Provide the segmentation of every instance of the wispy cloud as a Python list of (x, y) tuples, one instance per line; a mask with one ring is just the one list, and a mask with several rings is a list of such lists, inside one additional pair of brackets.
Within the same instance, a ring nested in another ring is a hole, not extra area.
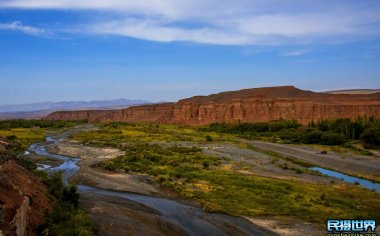
[(371, 38), (380, 36), (380, 4), (370, 0), (355, 1), (339, 0), (332, 2), (328, 0), (313, 1), (295, 0), (238, 0), (234, 1), (224, 0), (132, 0), (128, 1), (122, 0), (53, 0), (1, 0), (0, 7), (31, 9), (65, 9), (78, 10), (82, 9), (105, 12), (114, 17), (103, 19), (84, 25), (80, 22), (76, 25), (70, 25), (72, 32), (118, 35), (162, 42), (185, 41), (200, 43), (231, 45), (263, 45), (286, 44), (301, 44), (331, 42), (343, 42)]
[(310, 50), (305, 50), (305, 49), (303, 50), (295, 50), (287, 52), (281, 54), (281, 56), (288, 57), (296, 57), (301, 56), (307, 54), (311, 53), (310, 52)]
[(13, 21), (15, 22), (7, 23), (0, 23), (0, 30), (8, 30), (19, 31), (23, 33), (35, 36), (46, 36), (50, 33), (44, 29), (34, 27), (21, 24), (23, 23), (19, 21)]
[(126, 36), (148, 40), (162, 42), (185, 41), (200, 43), (218, 44), (225, 45), (223, 44), (234, 45), (246, 44), (253, 39), (240, 35), (235, 35), (220, 29), (206, 27), (193, 29), (188, 29), (167, 25), (158, 20), (150, 20), (134, 19), (136, 18), (119, 21), (114, 21), (103, 23), (95, 23), (97, 24), (83, 26), (83, 30), (91, 33), (100, 34), (106, 34)]

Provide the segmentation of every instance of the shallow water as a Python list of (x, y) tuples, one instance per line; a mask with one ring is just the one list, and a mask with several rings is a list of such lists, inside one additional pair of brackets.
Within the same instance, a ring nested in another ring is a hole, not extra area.
[(346, 175), (342, 173), (318, 167), (312, 167), (311, 170), (314, 170), (319, 172), (323, 174), (328, 176), (337, 178), (349, 183), (354, 183), (352, 184), (358, 183), (364, 188), (372, 190), (375, 190), (376, 192), (380, 192), (380, 184), (367, 180), (360, 178), (347, 175)]

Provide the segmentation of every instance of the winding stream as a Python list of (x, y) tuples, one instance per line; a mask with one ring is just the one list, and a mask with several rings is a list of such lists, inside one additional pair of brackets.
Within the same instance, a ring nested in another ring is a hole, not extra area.
[[(181, 228), (189, 235), (230, 235), (222, 229), (228, 226), (233, 228), (234, 235), (272, 235), (242, 218), (222, 214), (206, 213), (203, 209), (164, 198), (155, 197), (126, 192), (122, 192), (106, 190), (84, 185), (77, 185), (79, 193), (94, 193), (109, 196), (119, 197), (127, 200), (137, 202), (161, 212), (161, 219), (171, 223)], [(64, 183), (68, 185), (68, 179), (76, 173), (80, 168), (77, 164), (80, 159), (61, 155), (52, 154), (47, 151), (46, 147), (60, 142), (62, 139), (51, 137), (47, 137), (46, 142), (33, 144), (29, 147), (28, 152), (64, 161), (61, 165), (54, 167), (46, 165), (39, 165), (39, 169), (44, 170), (50, 173), (61, 171)]]

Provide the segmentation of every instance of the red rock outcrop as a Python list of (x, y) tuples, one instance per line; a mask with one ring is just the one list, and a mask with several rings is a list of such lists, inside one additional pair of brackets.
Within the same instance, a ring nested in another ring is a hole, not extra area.
[(46, 187), (41, 181), (19, 165), (13, 160), (8, 160), (1, 164), (0, 165), (0, 231), (6, 235), (37, 235), (37, 229), (45, 220), (45, 213), (49, 212), (50, 206)]
[(46, 119), (53, 120), (77, 120), (86, 119), (91, 122), (106, 121), (112, 121), (131, 122), (144, 121), (167, 124), (197, 125), (201, 125), (219, 122), (233, 123), (238, 122), (262, 122), (280, 119), (294, 119), (301, 123), (305, 124), (322, 119), (349, 118), (354, 118), (358, 116), (371, 116), (380, 117), (380, 93), (370, 94), (333, 94), (319, 93), (301, 90), (291, 86), (284, 86), (282, 87), (275, 87), (248, 89), (237, 91), (226, 92), (204, 96), (198, 96), (181, 100), (176, 103), (157, 104), (131, 107), (119, 110), (65, 111), (55, 112), (48, 115)]

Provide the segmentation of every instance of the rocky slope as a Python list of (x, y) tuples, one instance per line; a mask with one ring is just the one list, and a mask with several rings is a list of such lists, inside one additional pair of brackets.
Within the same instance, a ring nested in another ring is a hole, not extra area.
[(50, 205), (45, 185), (36, 177), (12, 160), (12, 156), (5, 152), (7, 143), (4, 140), (0, 139), (0, 219), (0, 235), (21, 235), (37, 235), (36, 231), (39, 226), (44, 223), (46, 213), (49, 212)]
[(167, 124), (200, 125), (221, 122), (233, 123), (238, 122), (262, 122), (280, 119), (294, 119), (304, 124), (322, 119), (349, 118), (354, 118), (358, 116), (371, 116), (380, 117), (380, 93), (368, 94), (333, 94), (319, 93), (301, 90), (291, 86), (284, 86), (282, 87), (275, 87), (248, 89), (238, 91), (226, 92), (204, 96), (198, 96), (181, 100), (176, 103), (156, 104), (152, 105), (138, 106), (117, 110), (100, 110), (81, 111), (55, 112), (48, 115), (46, 119), (53, 120), (77, 120), (86, 119), (91, 122), (102, 121), (116, 121), (127, 122), (146, 121)]

